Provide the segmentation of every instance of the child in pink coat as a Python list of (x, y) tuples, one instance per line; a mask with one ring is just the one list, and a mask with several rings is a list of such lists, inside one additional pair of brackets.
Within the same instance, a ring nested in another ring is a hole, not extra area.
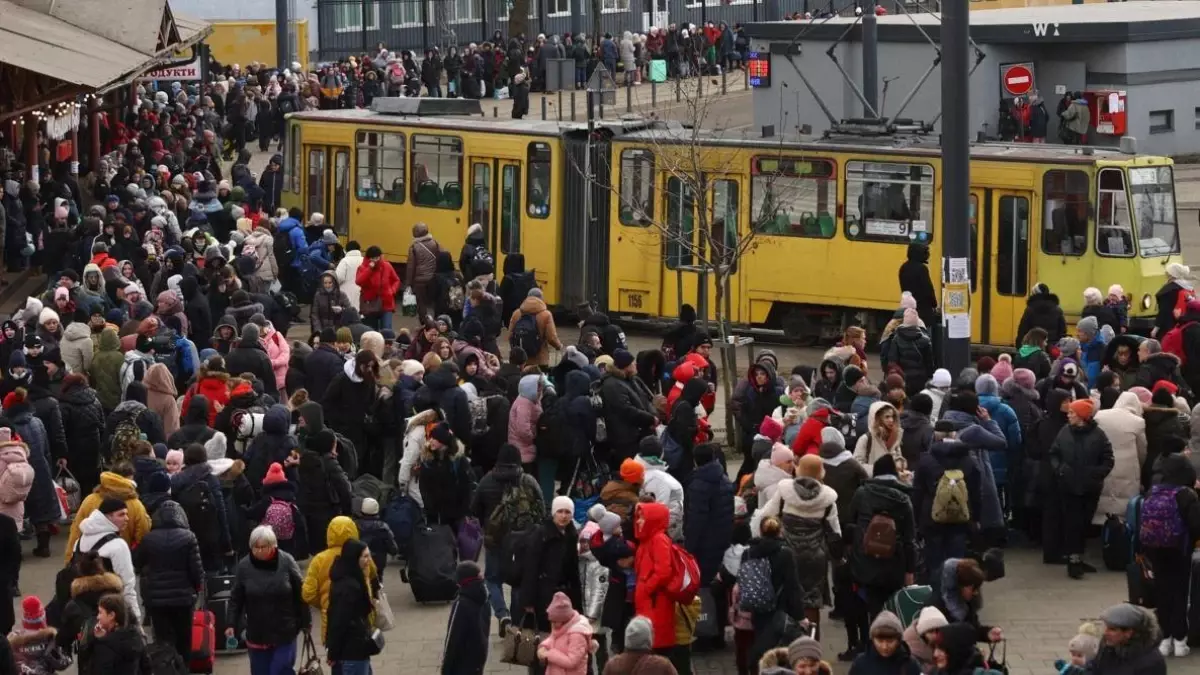
[(538, 645), (538, 658), (546, 664), (545, 675), (586, 675), (590, 654), (596, 650), (599, 645), (592, 639), (593, 631), (590, 621), (573, 608), (569, 599), (563, 592), (557, 592), (547, 609), (547, 616), (551, 624), (551, 633)]

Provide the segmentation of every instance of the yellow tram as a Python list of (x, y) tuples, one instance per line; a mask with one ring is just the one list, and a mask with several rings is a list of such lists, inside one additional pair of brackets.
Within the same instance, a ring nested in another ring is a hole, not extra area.
[[(589, 136), (586, 124), (448, 115), (390, 115), (360, 110), (304, 112), (288, 116), (284, 205), (323, 213), (341, 237), (380, 246), (391, 261), (404, 264), (414, 222), (425, 222), (442, 245), (456, 251), (470, 223), (482, 223), (500, 275), (507, 255), (520, 252), (552, 304), (568, 308), (587, 301), (610, 313), (648, 319), (675, 317), (682, 302), (698, 305), (701, 279), (686, 240), (703, 249), (698, 222), (718, 224), (731, 241), (757, 227), (754, 245), (739, 259), (732, 275), (728, 318), (740, 327), (782, 329), (793, 339), (829, 335), (853, 320), (877, 330), (895, 310), (899, 295), (897, 272), (911, 243), (929, 244), (935, 285), (940, 288), (942, 163), (937, 143), (925, 137), (834, 137), (809, 141), (762, 137), (701, 136), (681, 126), (646, 120), (603, 123)], [(970, 205), (972, 342), (994, 346), (1013, 345), (1026, 297), (1036, 282), (1046, 283), (1060, 298), (1069, 319), (1080, 315), (1083, 288), (1121, 283), (1131, 300), (1131, 319), (1149, 321), (1165, 264), (1181, 259), (1171, 160), (1110, 150), (1049, 145), (981, 143), (972, 147)], [(707, 306), (716, 297), (710, 279)]]

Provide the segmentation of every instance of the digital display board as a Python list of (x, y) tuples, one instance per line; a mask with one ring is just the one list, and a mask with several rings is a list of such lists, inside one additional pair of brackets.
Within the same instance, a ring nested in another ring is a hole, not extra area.
[(747, 52), (746, 63), (748, 75), (748, 79), (750, 86), (756, 88), (769, 87), (771, 82), (771, 76), (770, 69), (771, 65), (769, 53), (753, 51)]

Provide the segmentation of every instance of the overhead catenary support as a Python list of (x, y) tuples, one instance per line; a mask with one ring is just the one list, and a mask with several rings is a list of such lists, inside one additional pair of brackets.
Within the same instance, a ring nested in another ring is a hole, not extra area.
[[(942, 54), (942, 109), (944, 116), (942, 127), (942, 169), (943, 173), (942, 210), (944, 221), (942, 229), (943, 260), (941, 265), (943, 280), (947, 279), (945, 270), (955, 270), (957, 260), (959, 269), (971, 270), (965, 262), (969, 257), (969, 192), (970, 188), (969, 75), (969, 10), (967, 2), (948, 2), (943, 5), (941, 38)], [(954, 376), (968, 365), (970, 355), (969, 316), (964, 334), (963, 322), (948, 322), (946, 337), (942, 342), (942, 363)], [(965, 306), (970, 294), (961, 293), (957, 299)], [(942, 309), (945, 314), (952, 310), (944, 299)]]
[(277, 68), (281, 71), (290, 67), (291, 60), (289, 39), (290, 35), (289, 26), (290, 21), (289, 12), (290, 0), (275, 0), (275, 23)]
[[(878, 24), (875, 9), (875, 0), (868, 0), (863, 5), (862, 38), (862, 85), (864, 98), (871, 109), (879, 112), (878, 85), (879, 76), (878, 65)], [(872, 117), (880, 117), (883, 113), (878, 113)], [(866, 106), (863, 115), (867, 114)]]

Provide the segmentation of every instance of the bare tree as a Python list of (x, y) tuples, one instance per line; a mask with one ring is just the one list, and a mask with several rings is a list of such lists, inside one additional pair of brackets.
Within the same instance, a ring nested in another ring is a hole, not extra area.
[[(508, 37), (510, 40), (519, 36), (528, 34), (528, 21), (530, 13), (530, 4), (531, 0), (511, 0), (508, 16)], [(506, 46), (501, 46), (502, 49), (506, 49)]]
[(432, 4), (434, 8), (434, 22), (437, 32), (436, 44), (444, 58), (448, 51), (449, 47), (458, 45), (457, 35), (453, 28), (451, 13), (451, 4), (455, 0), (433, 0)]
[(653, 155), (652, 191), (662, 191), (657, 199), (630, 188), (625, 172), (638, 173), (638, 169), (622, 167), (615, 185), (602, 171), (593, 172), (590, 179), (605, 188), (618, 203), (620, 212), (629, 212), (650, 236), (625, 238), (645, 247), (645, 255), (655, 257), (675, 271), (676, 297), (684, 303), (684, 274), (697, 274), (697, 309), (705, 330), (711, 331), (709, 316), (713, 318), (721, 344), (721, 381), (725, 403), (726, 442), (733, 446), (733, 384), (740, 380), (735, 353), (729, 338), (734, 337), (732, 283), (747, 257), (756, 251), (763, 235), (775, 233), (779, 222), (795, 222), (798, 203), (812, 197), (813, 187), (793, 184), (775, 190), (780, 174), (761, 171), (755, 176), (743, 181), (752, 154), (760, 167), (780, 167), (785, 154), (788, 162), (803, 161), (804, 152), (786, 150), (783, 136), (768, 149), (760, 147), (748, 154), (725, 142), (745, 138), (740, 132), (724, 131), (729, 121), (713, 110), (720, 97), (705, 95), (702, 88), (719, 86), (712, 76), (688, 79), (679, 85), (680, 102), (657, 107), (652, 115), (667, 123), (645, 141)]

